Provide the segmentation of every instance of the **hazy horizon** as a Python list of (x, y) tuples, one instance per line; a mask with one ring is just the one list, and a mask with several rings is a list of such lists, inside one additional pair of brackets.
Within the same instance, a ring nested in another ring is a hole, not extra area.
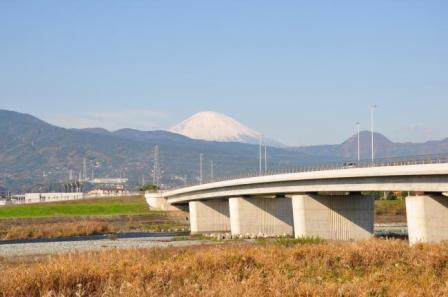
[[(129, 129), (137, 130), (142, 132), (163, 131), (178, 134), (180, 134), (176, 132), (170, 131), (170, 129), (143, 129), (127, 127), (123, 127), (115, 129), (110, 129), (100, 126), (72, 127), (74, 126), (62, 126), (57, 124), (51, 123), (38, 117), (37, 118), (46, 122), (51, 125), (67, 129), (103, 129), (109, 132), (116, 132), (120, 130)], [(341, 135), (341, 139), (334, 143), (307, 144), (303, 145), (290, 145), (278, 142), (274, 138), (269, 140), (277, 143), (274, 144), (268, 144), (268, 146), (281, 147), (285, 146), (290, 147), (302, 147), (326, 145), (339, 145), (343, 143), (353, 137), (356, 137), (358, 131), (353, 131), (351, 134)], [(425, 143), (431, 141), (442, 141), (448, 138), (448, 135), (439, 139), (429, 139), (425, 141), (397, 141), (389, 136), (385, 134), (380, 131), (374, 131), (375, 134), (379, 134), (385, 137), (394, 143), (403, 143), (401, 144), (410, 143)], [(361, 129), (359, 134), (369, 134), (369, 138), (370, 140), (371, 129)], [(28, 113), (24, 113), (16, 111), (10, 110), (5, 110), (7, 111), (16, 112), (30, 115), (36, 117), (35, 115)], [(185, 135), (185, 136), (193, 139), (197, 139), (201, 140), (200, 138), (196, 138)], [(213, 139), (208, 141), (214, 141)], [(246, 141), (240, 141), (244, 143)], [(226, 140), (222, 142), (227, 142)], [(238, 140), (234, 142), (239, 142)]]

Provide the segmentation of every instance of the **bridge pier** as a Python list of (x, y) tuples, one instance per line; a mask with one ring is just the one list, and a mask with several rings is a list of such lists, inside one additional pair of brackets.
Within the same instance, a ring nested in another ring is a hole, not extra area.
[(319, 237), (323, 239), (336, 240), (354, 240), (367, 239), (373, 236), (374, 216), (374, 198), (369, 196), (364, 196), (356, 194), (331, 196), (304, 194), (291, 196), (293, 208), (295, 237)]
[(412, 196), (406, 197), (406, 207), (409, 241), (411, 245), (419, 242), (437, 242), (445, 240), (448, 240), (448, 197), (446, 197), (441, 194), (428, 194), (430, 195)]
[(210, 200), (208, 201), (193, 201), (189, 202), (190, 220), (190, 229), (192, 234), (196, 234), (212, 232), (230, 232), (229, 204), (227, 200)]
[(231, 231), (232, 235), (243, 235), (250, 234), (257, 235), (261, 233), (272, 236), (273, 235), (293, 234), (293, 217), (290, 198), (253, 198), (233, 197), (229, 199), (230, 219)]

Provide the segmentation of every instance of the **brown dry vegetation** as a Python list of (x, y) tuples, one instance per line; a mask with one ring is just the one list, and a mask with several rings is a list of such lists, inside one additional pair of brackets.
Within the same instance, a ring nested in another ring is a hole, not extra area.
[(78, 222), (65, 223), (51, 224), (44, 224), (25, 226), (13, 226), (5, 230), (2, 230), (0, 239), (4, 240), (28, 239), (47, 238), (54, 238), (70, 236), (83, 236), (113, 232), (115, 230), (108, 224), (99, 222), (85, 221)]
[(338, 244), (311, 244), (288, 247), (274, 244), (258, 245), (238, 245), (175, 249), (119, 250), (54, 256), (47, 259), (25, 264), (5, 264), (0, 281), (0, 296), (16, 297), (21, 296), (94, 296), (279, 296), (413, 296), (448, 296), (448, 243), (436, 245), (418, 245), (411, 248), (405, 241), (393, 240), (370, 240), (362, 242)]
[(114, 232), (150, 231), (173, 230), (183, 229), (188, 227), (185, 222), (169, 215), (162, 217), (157, 217), (141, 215), (136, 216), (115, 216), (93, 217), (70, 217), (48, 218), (18, 219), (6, 219), (0, 220), (0, 240), (17, 239), (42, 238), (55, 238), (63, 236), (78, 236)]
[(375, 223), (406, 223), (407, 219), (406, 218), (405, 200), (376, 200), (375, 203)]
[(128, 215), (106, 216), (93, 216), (75, 217), (71, 216), (61, 217), (37, 218), (26, 218), (0, 219), (0, 240), (40, 238), (54, 238), (66, 236), (79, 236), (115, 232), (144, 231), (178, 230), (188, 228), (187, 222), (184, 217), (177, 213), (173, 212), (171, 213), (162, 213), (159, 215)]

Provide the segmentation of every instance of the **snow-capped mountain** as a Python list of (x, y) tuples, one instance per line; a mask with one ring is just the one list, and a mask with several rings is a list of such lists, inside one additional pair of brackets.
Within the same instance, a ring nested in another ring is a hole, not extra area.
[[(227, 142), (238, 142), (254, 144), (259, 143), (260, 133), (244, 125), (232, 118), (223, 114), (215, 112), (199, 112), (169, 130), (171, 132), (183, 135), (195, 139), (210, 141)], [(264, 142), (269, 145), (282, 146), (278, 143), (266, 139)]]

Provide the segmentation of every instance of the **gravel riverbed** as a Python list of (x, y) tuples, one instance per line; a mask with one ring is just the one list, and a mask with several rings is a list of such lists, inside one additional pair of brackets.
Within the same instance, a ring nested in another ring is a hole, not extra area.
[[(176, 240), (176, 236), (163, 236), (166, 234), (155, 234), (145, 237), (106, 239), (108, 238), (101, 239), (73, 240), (42, 242), (28, 242), (0, 244), (0, 257), (7, 257), (54, 254), (78, 251), (93, 251), (109, 249), (144, 248), (169, 247), (178, 247), (199, 245), (208, 244), (216, 244), (216, 241), (193, 240)], [(395, 237), (407, 236), (407, 229), (406, 224), (375, 224), (375, 232), (376, 236)]]
[(0, 257), (13, 257), (18, 256), (41, 255), (63, 253), (78, 251), (93, 251), (109, 249), (142, 248), (171, 247), (177, 247), (197, 245), (207, 244), (208, 242), (195, 240), (176, 241), (172, 241), (173, 237), (159, 237), (155, 238), (132, 238), (109, 240), (111, 239), (76, 241), (48, 242), (43, 242), (8, 244), (0, 245)]

